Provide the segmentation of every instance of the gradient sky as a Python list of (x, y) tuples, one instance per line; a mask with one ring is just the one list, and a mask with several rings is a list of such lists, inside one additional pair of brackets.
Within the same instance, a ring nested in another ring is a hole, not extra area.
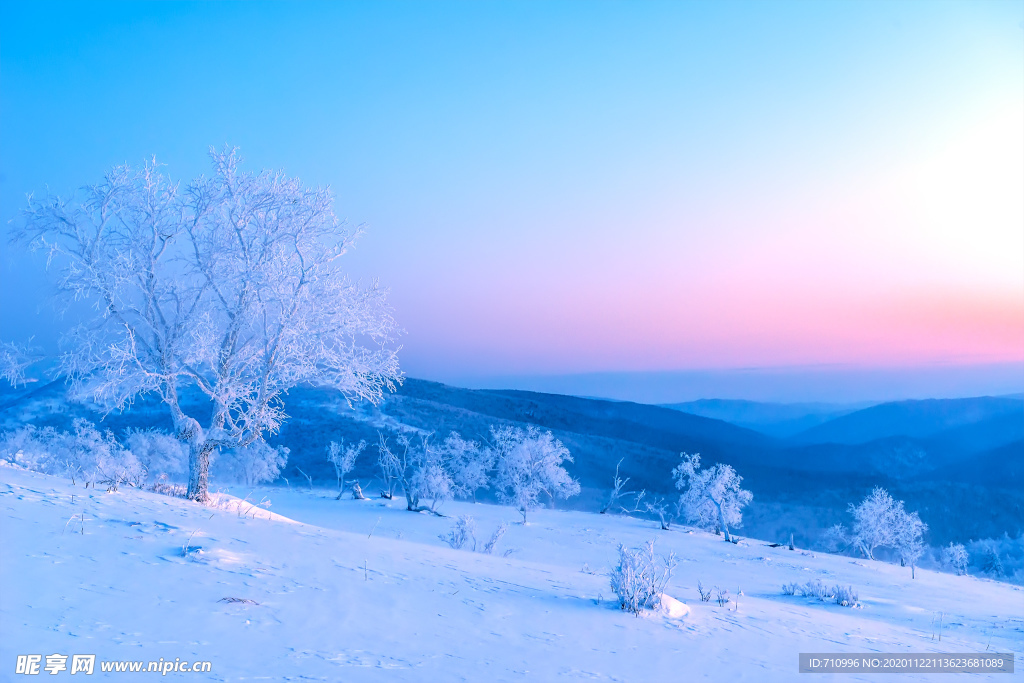
[[(14, 217), (28, 192), (61, 191), (94, 181), (113, 164), (157, 155), (176, 179), (205, 172), (208, 145), (237, 144), (251, 168), (274, 167), (336, 189), (339, 214), (370, 229), (349, 261), (354, 274), (383, 280), (405, 330), (403, 365), (409, 375), (473, 384), (486, 378), (582, 373), (816, 366), (875, 369), (1024, 363), (1024, 2), (897, 2), (197, 3), (6, 3), (0, 8), (0, 217)], [(41, 263), (3, 246), (0, 338), (52, 341), (58, 326), (45, 302)]]

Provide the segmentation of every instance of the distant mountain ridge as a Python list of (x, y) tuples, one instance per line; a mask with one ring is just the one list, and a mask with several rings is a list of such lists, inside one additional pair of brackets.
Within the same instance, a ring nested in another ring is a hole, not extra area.
[(790, 403), (770, 403), (745, 400), (723, 399), (703, 399), (695, 401), (669, 404), (663, 406), (694, 415), (721, 420), (775, 437), (789, 437), (842, 415), (853, 412), (870, 404)]
[(975, 397), (977, 398), (910, 400), (880, 404), (837, 417), (795, 435), (792, 440), (799, 443), (833, 443), (850, 445), (869, 442), (876, 439), (900, 436), (915, 438), (930, 438), (952, 429), (964, 428), (991, 420), (1003, 418), (1011, 423), (1015, 419), (1024, 428), (1024, 400), (1011, 397)]
[[(884, 404), (841, 415), (787, 440), (731, 423), (660, 406), (513, 390), (472, 390), (409, 378), (377, 408), (365, 403), (351, 407), (337, 392), (309, 387), (294, 388), (285, 399), (289, 418), (271, 442), (291, 449), (284, 479), (305, 481), (298, 469), (323, 485), (335, 482), (335, 472), (324, 456), (328, 442), (341, 438), (370, 443), (353, 474), (371, 490), (377, 473), (375, 444), (378, 430), (412, 429), (442, 438), (454, 429), (470, 439), (487, 440), (492, 424), (538, 425), (551, 431), (569, 447), (575, 461), (567, 466), (584, 491), (567, 506), (594, 510), (607, 494), (617, 462), (622, 461), (622, 475), (631, 478), (627, 488), (670, 499), (677, 495), (671, 475), (681, 452), (700, 453), (705, 464), (720, 462), (734, 466), (755, 496), (743, 529), (764, 538), (788, 539), (790, 532), (806, 546), (833, 522), (848, 522), (847, 506), (877, 485), (885, 486), (930, 524), (929, 543), (1003, 535), (1024, 529), (1024, 488), (1019, 483), (1024, 454), (1024, 419), (1017, 419), (1022, 400), (1006, 397)], [(153, 396), (138, 401), (128, 413), (103, 416), (88, 406), (67, 402), (63, 381), (0, 393), (0, 431), (28, 423), (67, 429), (80, 416), (122, 435), (128, 427), (171, 429), (166, 409)], [(787, 418), (792, 406), (774, 410), (769, 403), (752, 406), (727, 406), (761, 415)], [(205, 415), (208, 409), (197, 391), (182, 394), (194, 415)], [(481, 500), (493, 499), (494, 491), (480, 491)], [(851, 443), (835, 442), (846, 433)]]

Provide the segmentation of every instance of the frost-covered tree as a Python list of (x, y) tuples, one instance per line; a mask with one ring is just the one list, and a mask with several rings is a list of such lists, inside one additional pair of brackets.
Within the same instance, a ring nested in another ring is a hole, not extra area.
[(624, 479), (620, 476), (620, 467), (623, 459), (620, 459), (616, 466), (613, 482), (613, 487), (610, 493), (607, 501), (599, 510), (600, 514), (605, 514), (616, 505), (619, 500), (627, 496), (636, 495), (634, 491), (623, 491), (630, 478), (628, 477)]
[(493, 450), (478, 442), (465, 439), (457, 432), (452, 431), (438, 447), (441, 462), (450, 476), (453, 496), (459, 498), (474, 498), (477, 490), (489, 488), (488, 472), (493, 468), (495, 456)]
[(836, 523), (824, 532), (822, 539), (822, 544), (826, 551), (831, 552), (842, 552), (850, 546), (851, 540), (845, 526), (840, 523)]
[(500, 500), (520, 510), (525, 525), (528, 511), (539, 506), (541, 495), (546, 495), (551, 502), (556, 498), (566, 499), (579, 494), (580, 486), (561, 465), (565, 462), (573, 462), (570, 452), (550, 431), (542, 432), (531, 424), (526, 429), (508, 426), (499, 428), (491, 427), (491, 433), (496, 462), (495, 484)]
[(389, 500), (393, 499), (400, 481), (402, 466), (401, 461), (391, 448), (386, 437), (382, 432), (378, 432), (378, 459), (377, 463), (380, 470), (381, 487), (380, 496)]
[(850, 511), (854, 519), (852, 534), (852, 542), (870, 559), (874, 559), (874, 552), (880, 547), (890, 548), (898, 554), (902, 564), (910, 564), (913, 576), (916, 562), (924, 551), (923, 535), (927, 528), (916, 512), (906, 512), (903, 501), (894, 500), (886, 490), (876, 486), (869, 495), (857, 506), (851, 504)]
[(893, 515), (894, 525), (893, 537), (895, 550), (899, 554), (902, 566), (911, 566), (912, 578), (916, 578), (916, 565), (924, 551), (923, 535), (927, 530), (927, 525), (923, 523), (917, 512), (906, 512), (901, 501), (899, 501)]
[(998, 577), (1004, 577), (1006, 574), (1002, 559), (993, 539), (984, 543), (981, 550), (980, 565), (982, 572)]
[[(443, 502), (458, 497), (469, 497), (478, 489), (487, 485), (487, 472), (493, 457), (490, 450), (475, 442), (463, 439), (457, 432), (452, 432), (445, 440), (437, 445), (430, 434), (420, 434), (416, 441), (403, 432), (396, 436), (396, 451), (392, 451), (385, 437), (380, 434), (379, 461), (386, 487), (391, 480), (401, 486), (406, 498), (407, 509), (411, 511), (427, 511), (438, 514), (437, 509)], [(423, 505), (420, 501), (430, 501), (430, 505)]]
[(753, 498), (752, 493), (742, 488), (742, 479), (730, 465), (716, 464), (709, 468), (701, 469), (699, 454), (681, 453), (682, 461), (672, 472), (677, 488), (682, 491), (680, 499), (681, 512), (689, 521), (703, 528), (719, 527), (726, 541), (732, 541), (728, 526), (738, 527), (742, 525), (742, 510)]
[[(277, 431), (285, 418), (283, 394), (299, 383), (336, 388), (349, 400), (377, 401), (401, 379), (396, 352), (389, 347), (397, 332), (384, 292), (375, 282), (366, 287), (350, 281), (341, 270), (341, 259), (358, 237), (336, 218), (330, 189), (310, 188), (280, 172), (243, 173), (236, 150), (212, 151), (213, 172), (182, 187), (165, 176), (154, 161), (137, 168), (117, 166), (101, 182), (68, 199), (52, 196), (30, 200), (15, 233), (16, 239), (49, 252), (49, 262), (59, 269), (58, 287), (72, 299), (92, 301), (95, 315), (64, 335), (62, 369), (71, 379), (73, 391), (111, 409), (126, 409), (139, 394), (157, 393), (168, 407), (176, 435), (190, 448), (188, 498), (199, 501), (207, 499), (210, 456), (217, 449), (244, 448)], [(179, 397), (187, 387), (196, 387), (210, 402), (201, 414), (189, 414)]]
[(961, 576), (967, 573), (969, 562), (969, 556), (967, 550), (963, 544), (951, 542), (947, 547), (943, 548), (942, 553), (942, 560), (943, 564), (954, 572), (957, 576)]
[(850, 504), (850, 512), (854, 519), (853, 531), (853, 543), (870, 559), (874, 559), (874, 551), (880, 547), (895, 547), (895, 512), (896, 502), (882, 487), (875, 487), (869, 495), (858, 505)]
[(345, 485), (345, 478), (354, 468), (356, 460), (367, 446), (366, 440), (362, 440), (357, 444), (350, 443), (346, 446), (343, 438), (340, 442), (331, 441), (327, 448), (327, 459), (334, 467), (338, 482), (338, 500), (342, 496)]

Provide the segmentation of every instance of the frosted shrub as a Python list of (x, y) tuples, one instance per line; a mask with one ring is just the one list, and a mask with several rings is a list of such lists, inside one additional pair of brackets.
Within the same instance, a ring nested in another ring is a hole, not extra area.
[(969, 562), (969, 557), (966, 549), (964, 545), (959, 543), (955, 544), (951, 542), (948, 547), (943, 548), (942, 553), (942, 562), (944, 566), (953, 571), (956, 575), (961, 576), (966, 574)]
[(29, 469), (50, 474), (67, 474), (72, 477), (78, 473), (78, 467), (70, 467), (71, 462), (61, 462), (61, 455), (71, 455), (60, 451), (66, 448), (64, 440), (67, 436), (67, 432), (60, 434), (51, 426), (39, 429), (33, 425), (25, 425), (12, 431), (6, 432), (0, 435), (0, 457), (7, 461)]
[(465, 546), (467, 542), (472, 541), (471, 551), (476, 551), (477, 542), (475, 535), (477, 527), (473, 517), (466, 515), (461, 515), (447, 535), (439, 535), (439, 538), (447, 543), (452, 549), (461, 549)]
[(813, 579), (802, 586), (798, 590), (801, 596), (815, 598), (824, 601), (830, 599), (832, 596), (825, 584), (818, 579)]
[(165, 474), (165, 479), (176, 478), (175, 475), (184, 475), (188, 470), (188, 447), (172, 435), (155, 429), (141, 430), (131, 430), (126, 431), (125, 440), (126, 446), (135, 456), (146, 470), (150, 479), (155, 479)]
[(796, 583), (782, 584), (782, 594), (791, 596), (809, 597), (824, 602), (833, 601), (840, 606), (849, 607), (859, 606), (859, 594), (852, 586), (837, 585), (829, 588), (820, 579), (813, 579), (802, 585)]
[(676, 565), (674, 553), (661, 559), (654, 554), (654, 541), (648, 541), (642, 548), (630, 549), (623, 545), (619, 545), (619, 563), (610, 576), (611, 587), (617, 596), (621, 609), (638, 615), (645, 609), (654, 609), (660, 605), (662, 595)]
[(218, 473), (225, 475), (229, 478), (250, 486), (276, 480), (287, 462), (290, 449), (283, 446), (274, 447), (261, 440), (246, 446), (228, 450), (216, 461)]
[(841, 606), (848, 607), (853, 607), (859, 604), (859, 596), (857, 591), (851, 586), (845, 586), (838, 585), (833, 587), (832, 592), (835, 603)]
[(31, 470), (70, 478), (74, 481), (83, 480), (88, 484), (106, 486), (109, 491), (116, 491), (123, 484), (140, 487), (147, 477), (146, 469), (132, 453), (119, 444), (111, 431), (100, 432), (88, 421), (79, 419), (74, 422), (72, 432), (59, 432), (51, 427), (41, 429), (28, 425), (0, 436), (0, 457)]
[(506, 532), (508, 527), (507, 523), (503, 521), (494, 531), (484, 547), (483, 552), (487, 554), (492, 554), (497, 544)]

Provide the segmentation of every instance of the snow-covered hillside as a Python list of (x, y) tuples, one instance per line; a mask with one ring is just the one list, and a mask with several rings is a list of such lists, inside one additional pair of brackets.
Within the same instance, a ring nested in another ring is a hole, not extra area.
[[(329, 491), (269, 488), (232, 492), (255, 503), (270, 498), (274, 514), (222, 494), (218, 507), (204, 507), (173, 497), (130, 489), (111, 494), (74, 485), (68, 480), (0, 466), (0, 525), (4, 546), (0, 571), (0, 614), (5, 636), (0, 646), (1, 679), (13, 678), (18, 654), (94, 654), (99, 661), (209, 660), (212, 670), (202, 680), (445, 681), (605, 680), (612, 681), (787, 681), (796, 679), (798, 652), (1020, 652), (1024, 647), (1024, 590), (1008, 584), (919, 570), (915, 580), (901, 567), (776, 547), (749, 538), (733, 546), (712, 535), (678, 528), (664, 533), (648, 520), (567, 511), (537, 510), (525, 527), (514, 510), (489, 504), (447, 503), (444, 518), (407, 512), (399, 502), (338, 500)], [(655, 538), (658, 552), (674, 551), (681, 560), (666, 592), (691, 608), (682, 619), (662, 613), (636, 618), (618, 610), (606, 576), (617, 558), (617, 543), (636, 546)], [(503, 520), (510, 524), (493, 555), (449, 548), (437, 535), (447, 533), (458, 515), (474, 516), (481, 546)], [(781, 594), (781, 584), (814, 580), (857, 588), (860, 609)], [(729, 603), (700, 602), (697, 584), (729, 590)], [(1024, 679), (1020, 665), (1016, 674), (987, 676), (999, 682)], [(871, 680), (869, 675), (848, 674), (834, 677), (844, 681)], [(900, 680), (928, 680), (928, 675), (904, 674)]]

